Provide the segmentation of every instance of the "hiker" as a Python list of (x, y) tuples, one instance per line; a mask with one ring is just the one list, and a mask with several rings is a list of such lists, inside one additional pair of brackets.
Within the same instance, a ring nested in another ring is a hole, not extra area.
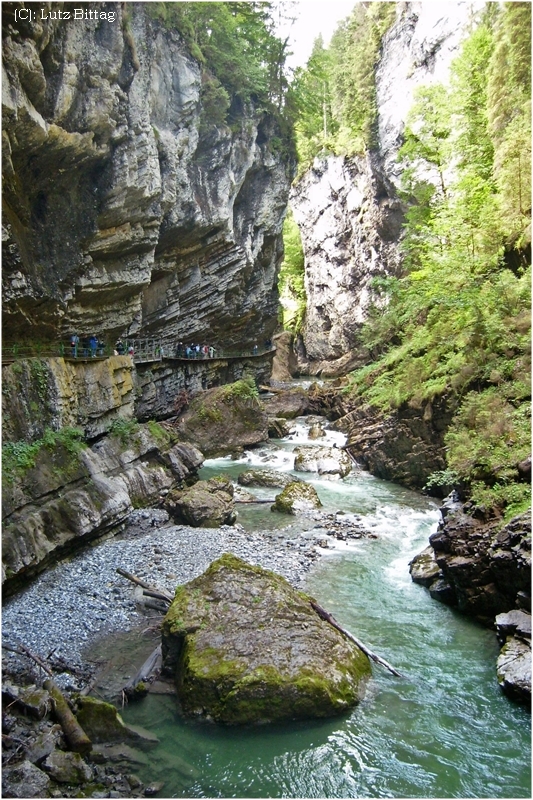
[(89, 340), (89, 346), (91, 353), (91, 357), (95, 357), (96, 355), (98, 344), (98, 340), (96, 336), (92, 335)]
[(123, 355), (124, 353), (125, 348), (124, 344), (121, 339), (122, 338), (119, 338), (116, 343), (116, 350), (118, 355)]
[(70, 340), (71, 352), (72, 357), (76, 358), (78, 350), (79, 338), (77, 334), (73, 334), (75, 335), (72, 335)]

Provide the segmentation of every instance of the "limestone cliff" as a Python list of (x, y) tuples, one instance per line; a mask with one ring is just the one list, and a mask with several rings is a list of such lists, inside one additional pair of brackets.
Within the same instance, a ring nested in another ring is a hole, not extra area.
[(401, 170), (397, 158), (406, 118), (417, 86), (447, 81), (451, 61), (457, 54), (472, 8), (472, 4), (460, 3), (397, 3), (396, 20), (383, 39), (376, 74), (377, 127), (375, 148), (363, 156), (348, 157), (338, 156), (316, 158), (313, 166), (293, 188), (290, 201), (302, 235), (305, 257), (305, 280), (308, 310), (302, 334), (306, 352), (301, 368), (303, 372), (335, 374), (330, 361), (338, 361), (337, 374), (344, 374), (357, 363), (357, 333), (372, 303), (380, 304), (379, 294), (373, 289), (373, 278), (398, 275), (401, 269), (401, 256), (398, 245), (402, 234), (404, 208), (398, 198)]
[(294, 159), (274, 116), (251, 106), (231, 109), (231, 126), (210, 124), (201, 102), (202, 72), (177, 32), (151, 18), (148, 3), (85, 4), (84, 8), (107, 12), (107, 19), (57, 19), (57, 10), (72, 11), (71, 4), (43, 3), (31, 20), (21, 19), (19, 3), (3, 4), (4, 43), (3, 132), (4, 229), (4, 340), (62, 339), (73, 331), (104, 336), (111, 344), (118, 335), (155, 335), (167, 341), (200, 340), (227, 347), (270, 338), (276, 324), (277, 304), (276, 273), (282, 250), (281, 231)]

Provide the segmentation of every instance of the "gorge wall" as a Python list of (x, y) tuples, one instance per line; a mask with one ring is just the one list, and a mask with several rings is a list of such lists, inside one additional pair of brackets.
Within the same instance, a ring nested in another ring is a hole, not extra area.
[[(272, 337), (278, 321), (277, 273), (283, 250), (282, 226), (295, 165), (293, 147), (276, 114), (234, 97), (226, 123), (212, 121), (204, 98), (208, 69), (193, 57), (178, 31), (158, 20), (147, 3), (87, 3), (84, 19), (75, 19), (72, 4), (44, 3), (30, 15), (24, 3), (3, 4), (3, 345), (67, 343), (69, 335), (96, 336), (112, 346), (118, 337), (159, 339), (169, 355), (178, 341), (208, 343), (220, 351), (248, 353)], [(12, 591), (53, 559), (121, 525), (134, 507), (158, 503), (171, 485), (193, 479), (203, 457), (193, 446), (178, 444), (175, 432), (154, 422), (177, 414), (176, 397), (249, 376), (266, 383), (273, 355), (137, 365), (127, 356), (83, 360), (38, 357), (12, 360), (12, 353), (3, 367), (3, 566), (4, 590)]]
[[(118, 336), (156, 336), (165, 341), (206, 341), (226, 348), (270, 338), (275, 328), (278, 302), (276, 279), (282, 248), (281, 230), (295, 160), (274, 116), (250, 106), (231, 108), (231, 124), (212, 125), (202, 104), (202, 71), (177, 33), (151, 17), (148, 3), (88, 5), (100, 11), (113, 11), (114, 20), (51, 19), (64, 4), (46, 3), (35, 21), (21, 20), (14, 2), (3, 7), (4, 43), (3, 149), (4, 189), (4, 342), (61, 339), (74, 332), (99, 335), (112, 344)], [(273, 139), (282, 144), (274, 152)]]
[(311, 374), (344, 374), (358, 363), (357, 333), (372, 304), (380, 304), (380, 296), (373, 286), (373, 278), (399, 275), (401, 267), (400, 243), (405, 209), (398, 196), (402, 170), (397, 158), (407, 115), (417, 86), (448, 81), (449, 66), (457, 53), (472, 11), (472, 4), (458, 2), (453, 4), (397, 3), (396, 20), (383, 39), (376, 74), (376, 103), (377, 107), (376, 146), (363, 156), (339, 156), (317, 157), (312, 167), (292, 189), (290, 203), (301, 232), (305, 256), (305, 282), (307, 298), (307, 311), (302, 336), (305, 352), (300, 355), (300, 371)]

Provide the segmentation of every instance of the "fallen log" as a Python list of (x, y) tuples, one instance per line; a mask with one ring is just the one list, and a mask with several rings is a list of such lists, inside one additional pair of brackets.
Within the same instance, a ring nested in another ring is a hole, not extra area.
[(170, 593), (152, 586), (143, 580), (120, 568), (116, 568), (116, 572), (132, 582), (151, 592), (155, 592), (160, 598), (170, 603), (172, 602), (174, 598)]
[(146, 683), (160, 666), (161, 662), (162, 652), (161, 644), (159, 644), (142, 665), (136, 674), (123, 688), (123, 693), (129, 698), (142, 696), (148, 692), (145, 688), (140, 689), (140, 684)]
[(44, 687), (49, 693), (52, 700), (53, 708), (55, 715), (61, 726), (71, 750), (81, 754), (86, 754), (92, 750), (92, 743), (78, 722), (61, 691), (53, 679), (50, 678), (44, 681)]
[(27, 656), (46, 672), (50, 677), (45, 680), (43, 684), (50, 696), (54, 713), (62, 729), (71, 750), (84, 755), (92, 750), (92, 743), (79, 724), (70, 708), (66, 699), (53, 679), (53, 673), (49, 666), (38, 656), (20, 643), (17, 648), (4, 644), (5, 649)]
[(340, 625), (331, 614), (311, 600), (311, 607), (317, 612), (319, 616), (352, 641), (373, 661), (388, 669), (392, 674), (398, 677), (406, 677), (386, 661), (371, 650), (356, 637)]

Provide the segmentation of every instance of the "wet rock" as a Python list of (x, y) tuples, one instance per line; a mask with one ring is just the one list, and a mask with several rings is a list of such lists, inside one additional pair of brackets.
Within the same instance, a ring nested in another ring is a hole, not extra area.
[(92, 770), (79, 753), (65, 752), (58, 750), (54, 750), (46, 759), (41, 766), (56, 782), (76, 785), (90, 781), (92, 777)]
[(144, 794), (145, 797), (153, 797), (160, 793), (164, 787), (164, 781), (158, 781), (150, 784), (145, 787)]
[(274, 505), (270, 508), (274, 511), (293, 515), (304, 512), (321, 507), (322, 504), (314, 487), (304, 482), (296, 482), (292, 481), (285, 487), (281, 493), (276, 496)]
[(240, 485), (247, 486), (257, 486), (264, 487), (283, 488), (291, 483), (299, 480), (294, 476), (271, 469), (262, 469), (254, 469), (246, 470), (238, 475), (237, 481)]
[(286, 419), (281, 417), (279, 418), (273, 418), (269, 419), (268, 426), (268, 434), (269, 438), (280, 439), (289, 435), (291, 429)]
[(269, 417), (291, 419), (301, 416), (307, 413), (310, 407), (309, 399), (306, 390), (297, 387), (296, 389), (284, 390), (278, 392), (272, 396), (263, 400), (263, 405)]
[(501, 643), (505, 642), (506, 637), (516, 635), (524, 639), (531, 639), (531, 614), (520, 610), (516, 609), (509, 612), (497, 615), (495, 619), (498, 638)]
[(432, 598), (438, 600), (447, 605), (456, 605), (457, 599), (454, 589), (447, 580), (441, 577), (429, 585), (429, 592)]
[(168, 495), (165, 502), (167, 508), (176, 520), (197, 527), (218, 527), (223, 524), (231, 525), (237, 520), (234, 505), (234, 489), (232, 483), (227, 478), (220, 476), (204, 481), (199, 481), (188, 489), (182, 492), (173, 492)]
[(509, 638), (500, 653), (497, 662), (497, 671), (498, 681), (505, 694), (515, 701), (530, 704), (531, 700), (531, 670), (532, 658), (530, 641), (514, 636)]
[(413, 558), (409, 565), (409, 571), (413, 581), (422, 585), (428, 587), (432, 584), (440, 573), (440, 569), (435, 560), (433, 548), (428, 546), (424, 551)]
[(2, 796), (6, 798), (24, 798), (45, 797), (50, 784), (50, 777), (29, 761), (26, 760), (21, 763), (14, 766), (7, 767), (2, 770), (2, 785), (3, 789)]
[(46, 690), (33, 687), (22, 690), (18, 695), (17, 706), (22, 712), (33, 718), (38, 720), (43, 719), (50, 710), (51, 706), (50, 694)]
[(333, 477), (335, 478), (344, 477), (349, 474), (352, 468), (352, 462), (349, 456), (345, 451), (334, 447), (300, 446), (295, 448), (294, 452), (295, 456), (294, 469), (296, 471), (317, 473), (323, 477)]
[(293, 589), (287, 581), (274, 573), (249, 564), (231, 554), (226, 554), (212, 564), (203, 575), (178, 589), (173, 603), (163, 623), (163, 661), (165, 669), (174, 675), (182, 708), (187, 715), (208, 717), (216, 721), (237, 724), (335, 715), (355, 705), (361, 699), (370, 671), (368, 659), (360, 650), (314, 612), (306, 595)]
[(52, 753), (57, 746), (61, 738), (62, 733), (60, 725), (53, 725), (50, 729), (40, 732), (31, 742), (27, 747), (26, 752), (28, 760), (35, 764), (37, 764)]
[(317, 423), (311, 425), (309, 429), (309, 438), (314, 440), (315, 439), (323, 438), (326, 434), (321, 424)]
[(238, 485), (234, 485), (234, 503), (254, 503), (257, 499), (255, 495)]
[(157, 737), (134, 726), (125, 725), (116, 708), (110, 704), (88, 696), (80, 697), (78, 702), (80, 707), (77, 716), (78, 722), (93, 743), (102, 743), (142, 741), (149, 743), (157, 743)]

